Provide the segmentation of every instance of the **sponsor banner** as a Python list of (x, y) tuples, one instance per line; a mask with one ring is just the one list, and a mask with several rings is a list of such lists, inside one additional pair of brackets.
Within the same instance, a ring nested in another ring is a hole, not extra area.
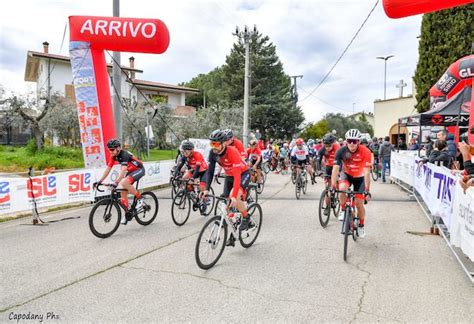
[(408, 151), (402, 151), (398, 152), (392, 152), (391, 157), (391, 161), (390, 165), (391, 167), (390, 174), (392, 178), (398, 179), (411, 186), (415, 185), (414, 184), (414, 179), (416, 163), (415, 162), (415, 157), (413, 154), (401, 153), (404, 152), (410, 152)]
[(450, 239), (452, 244), (460, 248), (465, 255), (469, 257), (471, 261), (474, 261), (474, 188), (468, 189), (465, 194), (462, 188), (458, 183), (455, 188), (455, 195), (452, 221), (451, 224)]
[(455, 191), (456, 177), (452, 175), (449, 169), (443, 167), (439, 167), (430, 163), (426, 163), (421, 165), (416, 164), (414, 186), (417, 191), (420, 195), (433, 216), (438, 216), (442, 218), (445, 225), (450, 229), (451, 218), (453, 211), (453, 206)]
[(102, 125), (99, 110), (99, 106), (93, 62), (89, 44), (84, 42), (70, 42), (70, 50), (71, 64), (73, 75), (73, 80), (75, 89), (78, 115), (80, 128), (80, 133), (84, 159), (86, 168), (95, 168), (105, 166), (105, 154), (102, 135)]
[[(0, 215), (4, 215), (13, 213), (31, 211), (34, 197), (38, 208), (50, 207), (64, 204), (84, 202), (89, 202), (93, 201), (95, 197), (107, 195), (107, 192), (101, 193), (95, 193), (92, 187), (94, 182), (102, 176), (105, 168), (99, 168), (95, 169), (82, 169), (74, 171), (58, 173), (30, 178), (16, 178), (0, 179)], [(139, 185), (139, 189), (143, 189), (169, 183), (170, 171), (175, 162), (171, 161), (161, 161), (159, 162), (148, 162), (144, 163), (145, 169), (145, 176), (140, 179)], [(112, 182), (116, 180), (120, 169), (120, 165), (115, 165), (108, 177), (104, 182)]]

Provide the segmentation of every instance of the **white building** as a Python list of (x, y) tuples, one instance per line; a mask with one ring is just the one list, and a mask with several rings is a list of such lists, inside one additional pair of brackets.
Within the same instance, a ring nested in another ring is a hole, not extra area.
[[(46, 94), (49, 88), (52, 93), (58, 93), (75, 101), (75, 98), (71, 66), (69, 57), (49, 53), (48, 49), (49, 43), (43, 42), (43, 52), (28, 51), (25, 72), (25, 81), (36, 82), (36, 91), (38, 96)], [(129, 58), (129, 66), (122, 66), (121, 95), (124, 98), (131, 99), (141, 104), (145, 101), (144, 96), (149, 98), (158, 97), (164, 102), (168, 104), (175, 109), (176, 114), (186, 116), (195, 112), (195, 107), (185, 106), (185, 101), (186, 95), (199, 93), (199, 89), (196, 89), (150, 81), (135, 79), (136, 73), (143, 73), (143, 71), (134, 67), (134, 57)], [(110, 78), (112, 74), (112, 64), (107, 64)], [(111, 96), (115, 90), (111, 87)]]

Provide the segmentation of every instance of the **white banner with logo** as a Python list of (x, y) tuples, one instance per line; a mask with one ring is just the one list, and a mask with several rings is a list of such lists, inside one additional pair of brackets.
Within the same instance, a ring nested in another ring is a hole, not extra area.
[[(33, 201), (35, 198), (37, 208), (49, 207), (73, 203), (94, 201), (94, 192), (92, 189), (92, 184), (103, 175), (105, 168), (98, 169), (82, 169), (74, 171), (57, 173), (30, 178), (4, 178), (0, 179), (0, 215), (29, 211), (32, 209)], [(160, 161), (158, 162), (145, 162), (145, 176), (140, 179), (139, 188), (142, 189), (153, 187), (169, 183), (170, 171), (175, 162), (171, 161)], [(120, 165), (115, 165), (108, 177), (104, 182), (110, 182), (115, 181), (119, 173)], [(107, 193), (98, 194), (95, 196), (106, 195)]]
[(462, 188), (459, 184), (456, 187), (454, 202), (453, 215), (451, 222), (450, 240), (452, 244), (458, 247), (474, 262), (474, 188), (469, 189), (465, 194)]
[(432, 215), (441, 217), (443, 219), (443, 223), (450, 229), (451, 219), (453, 212), (453, 205), (455, 193), (455, 185), (457, 180), (456, 176), (452, 175), (450, 170), (444, 167), (440, 167), (430, 163), (426, 163), (421, 165), (416, 165), (414, 187), (421, 196), (426, 204)]
[(399, 152), (392, 152), (391, 157), (390, 168), (391, 166), (390, 174), (392, 178), (398, 179), (411, 186), (415, 185), (414, 184), (415, 166), (416, 166), (415, 161), (415, 156), (412, 154), (406, 154)]

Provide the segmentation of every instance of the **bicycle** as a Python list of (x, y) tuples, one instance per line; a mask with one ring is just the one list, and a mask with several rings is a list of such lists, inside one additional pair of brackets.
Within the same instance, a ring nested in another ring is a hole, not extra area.
[(177, 176), (174, 176), (174, 170), (176, 166), (171, 170), (170, 180), (170, 184), (172, 189), (171, 192), (171, 199), (174, 199), (175, 195), (182, 189), (184, 189), (179, 185), (181, 185), (180, 180), (182, 179), (183, 173), (181, 172), (179, 172)]
[[(306, 170), (305, 168), (301, 168), (300, 172), (296, 171), (297, 174), (295, 182), (295, 194), (297, 199), (300, 199), (301, 194), (301, 190), (304, 194), (306, 194), (307, 188), (307, 184), (308, 182)], [(295, 166), (296, 170), (300, 169), (300, 166)]]
[(214, 196), (219, 202), (225, 202), (225, 204), (217, 204), (218, 211), (217, 215), (208, 220), (203, 227), (198, 236), (195, 248), (195, 259), (199, 268), (206, 270), (211, 268), (215, 265), (222, 255), (226, 245), (229, 230), (232, 236), (238, 239), (242, 247), (247, 248), (251, 247), (257, 239), (261, 228), (263, 215), (261, 207), (258, 203), (253, 203), (248, 206), (248, 217), (250, 217), (250, 222), (249, 229), (243, 231), (240, 229), (241, 219), (240, 213), (233, 212), (228, 208), (229, 204), (226, 198)]
[(340, 211), (339, 194), (336, 192), (331, 192), (330, 187), (330, 175), (324, 174), (322, 176), (324, 180), (325, 184), (325, 188), (322, 192), (320, 197), (319, 206), (319, 220), (322, 227), (325, 228), (329, 222), (331, 210), (332, 209), (335, 217), (337, 218)]
[[(151, 224), (156, 217), (159, 209), (158, 199), (154, 193), (150, 191), (144, 192), (140, 195), (144, 198), (145, 204), (137, 210), (136, 207), (138, 198), (134, 197), (133, 202), (128, 210), (122, 203), (120, 193), (128, 190), (124, 189), (117, 189), (113, 184), (100, 184), (95, 187), (97, 191), (102, 192), (106, 191), (99, 188), (102, 186), (112, 188), (109, 196), (98, 201), (92, 209), (89, 216), (89, 226), (92, 233), (99, 238), (107, 238), (116, 232), (119, 226), (122, 215), (121, 208), (125, 212), (124, 217), (129, 221), (135, 218), (138, 223), (145, 226)], [(95, 224), (100, 221), (104, 224)], [(138, 187), (138, 180), (137, 182), (137, 189)]]
[(346, 202), (344, 206), (344, 218), (341, 232), (344, 236), (344, 246), (343, 255), (344, 261), (347, 261), (348, 240), (349, 236), (352, 236), (353, 240), (356, 241), (358, 237), (359, 218), (357, 214), (357, 210), (355, 206), (355, 202), (357, 193), (350, 189), (345, 191), (336, 190), (337, 193), (346, 193)]
[(251, 167), (250, 170), (250, 179), (251, 183), (256, 185), (256, 192), (260, 195), (263, 191), (265, 183), (265, 178), (262, 174), (262, 182), (259, 182), (258, 180), (257, 171), (255, 170)]
[[(173, 221), (177, 226), (181, 226), (185, 224), (189, 218), (192, 206), (193, 211), (199, 210), (202, 216), (209, 216), (214, 208), (215, 200), (207, 198), (207, 200), (203, 200), (203, 199), (199, 197), (199, 184), (192, 183), (188, 180), (179, 180), (184, 183), (184, 188), (179, 191), (174, 198), (172, 202), (171, 216)], [(210, 186), (210, 191), (213, 196), (214, 193), (213, 188)]]

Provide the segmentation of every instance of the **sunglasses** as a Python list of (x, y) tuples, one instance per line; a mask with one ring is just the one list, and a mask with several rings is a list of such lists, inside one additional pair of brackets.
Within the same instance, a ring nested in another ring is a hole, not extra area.
[(348, 144), (358, 144), (359, 142), (359, 140), (355, 139), (348, 139), (346, 140)]
[(108, 150), (111, 152), (113, 152), (118, 148), (112, 148)]
[(220, 142), (210, 142), (210, 147), (214, 149), (219, 149), (222, 145), (222, 143)]

